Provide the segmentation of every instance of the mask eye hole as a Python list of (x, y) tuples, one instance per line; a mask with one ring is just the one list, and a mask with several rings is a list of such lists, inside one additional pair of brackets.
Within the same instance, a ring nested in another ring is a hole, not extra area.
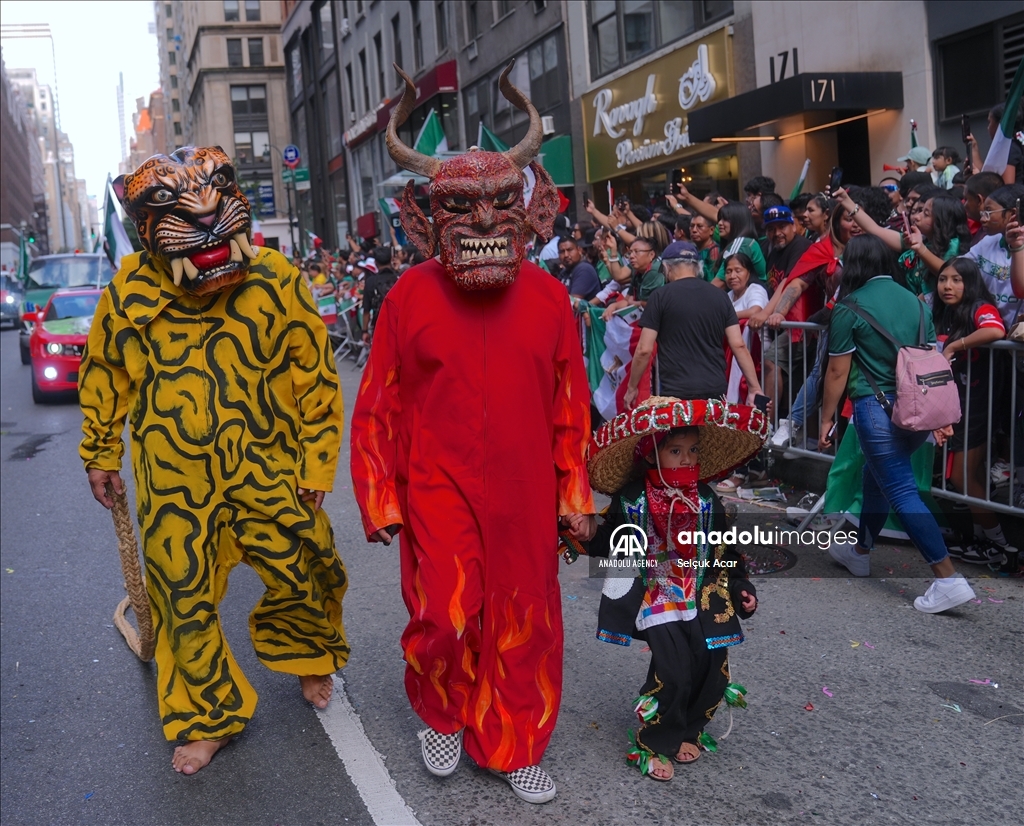
[(211, 182), (213, 186), (220, 187), (226, 186), (229, 182), (228, 176), (223, 172), (216, 172), (211, 178)]
[(170, 202), (174, 199), (173, 193), (166, 189), (159, 189), (152, 193), (151, 198), (152, 202), (158, 204), (166, 204)]
[(471, 202), (468, 198), (460, 196), (449, 196), (443, 200), (443, 206), (447, 211), (455, 213), (469, 213), (472, 208)]
[(495, 199), (495, 205), (500, 208), (510, 208), (515, 202), (517, 193), (513, 190), (504, 190), (497, 195)]

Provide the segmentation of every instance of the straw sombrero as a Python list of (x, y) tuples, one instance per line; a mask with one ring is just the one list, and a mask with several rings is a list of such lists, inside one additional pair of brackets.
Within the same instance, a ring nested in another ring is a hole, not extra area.
[(588, 474), (593, 488), (609, 495), (616, 493), (626, 482), (640, 473), (641, 468), (633, 461), (636, 444), (645, 436), (668, 432), (676, 428), (691, 426), (702, 427), (700, 446), (700, 481), (718, 478), (744, 464), (760, 451), (768, 436), (769, 424), (766, 414), (754, 407), (728, 403), (720, 399), (694, 400), (685, 401), (670, 397), (650, 397), (633, 410), (617, 416), (594, 432), (588, 451)]

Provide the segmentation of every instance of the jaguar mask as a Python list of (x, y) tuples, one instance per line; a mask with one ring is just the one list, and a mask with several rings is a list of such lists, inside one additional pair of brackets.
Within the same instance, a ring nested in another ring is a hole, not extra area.
[(135, 172), (118, 177), (113, 183), (114, 190), (129, 218), (134, 222), (142, 245), (150, 254), (168, 261), (174, 283), (193, 295), (202, 296), (232, 287), (245, 279), (250, 262), (256, 255), (249, 238), (251, 225), (250, 204), (237, 185), (231, 161), (220, 147), (187, 147), (178, 149), (169, 156), (160, 154), (149, 158)]
[[(389, 153), (401, 167), (430, 179), (429, 194), (433, 224), (427, 220), (414, 200), (414, 182), (408, 182), (402, 198), (401, 219), (405, 233), (427, 259), (439, 254), (444, 270), (461, 287), (470, 291), (510, 286), (520, 270), (530, 232), (546, 239), (551, 237), (559, 200), (557, 191), (545, 169), (532, 160), (539, 151), (543, 134), (540, 115), (530, 101), (507, 78), (514, 62), (503, 71), (498, 82), (504, 97), (530, 117), (529, 131), (520, 143), (505, 152), (488, 152), (472, 147), (468, 153), (443, 161), (422, 154), (404, 144), (396, 134), (415, 106), (416, 90), (412, 80), (395, 64), (406, 85), (400, 102), (393, 112), (385, 135)], [(524, 168), (531, 168), (536, 181), (528, 207), (524, 199)]]

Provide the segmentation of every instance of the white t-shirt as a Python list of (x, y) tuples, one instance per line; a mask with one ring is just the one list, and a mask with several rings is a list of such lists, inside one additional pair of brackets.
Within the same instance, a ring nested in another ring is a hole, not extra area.
[[(769, 302), (769, 297), (764, 287), (758, 283), (748, 283), (747, 287), (743, 294), (737, 299), (731, 290), (728, 294), (736, 313), (755, 307), (765, 308)], [(730, 362), (726, 399), (734, 404), (745, 401), (739, 398), (739, 388), (743, 373), (735, 359)], [(749, 350), (751, 331), (748, 325), (743, 325), (743, 340)]]

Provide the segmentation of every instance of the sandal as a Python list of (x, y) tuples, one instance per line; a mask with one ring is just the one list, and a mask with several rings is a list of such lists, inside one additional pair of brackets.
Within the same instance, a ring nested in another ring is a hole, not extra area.
[(741, 474), (733, 474), (732, 476), (716, 484), (715, 488), (718, 492), (727, 494), (734, 493), (741, 487), (746, 480), (746, 476)]
[[(675, 754), (673, 759), (676, 763), (687, 764), (696, 762), (700, 757), (700, 748), (695, 742), (689, 741), (684, 741), (680, 747), (680, 751)], [(682, 748), (689, 746), (692, 751), (688, 750), (685, 759), (681, 759), (679, 755), (682, 753)]]
[[(671, 762), (666, 759), (663, 761), (659, 755), (651, 758), (648, 763), (646, 772), (647, 776), (654, 780), (661, 782), (666, 782), (672, 779), (674, 775), (674, 769)], [(655, 775), (652, 770), (656, 767), (666, 768), (671, 772), (666, 776)]]

